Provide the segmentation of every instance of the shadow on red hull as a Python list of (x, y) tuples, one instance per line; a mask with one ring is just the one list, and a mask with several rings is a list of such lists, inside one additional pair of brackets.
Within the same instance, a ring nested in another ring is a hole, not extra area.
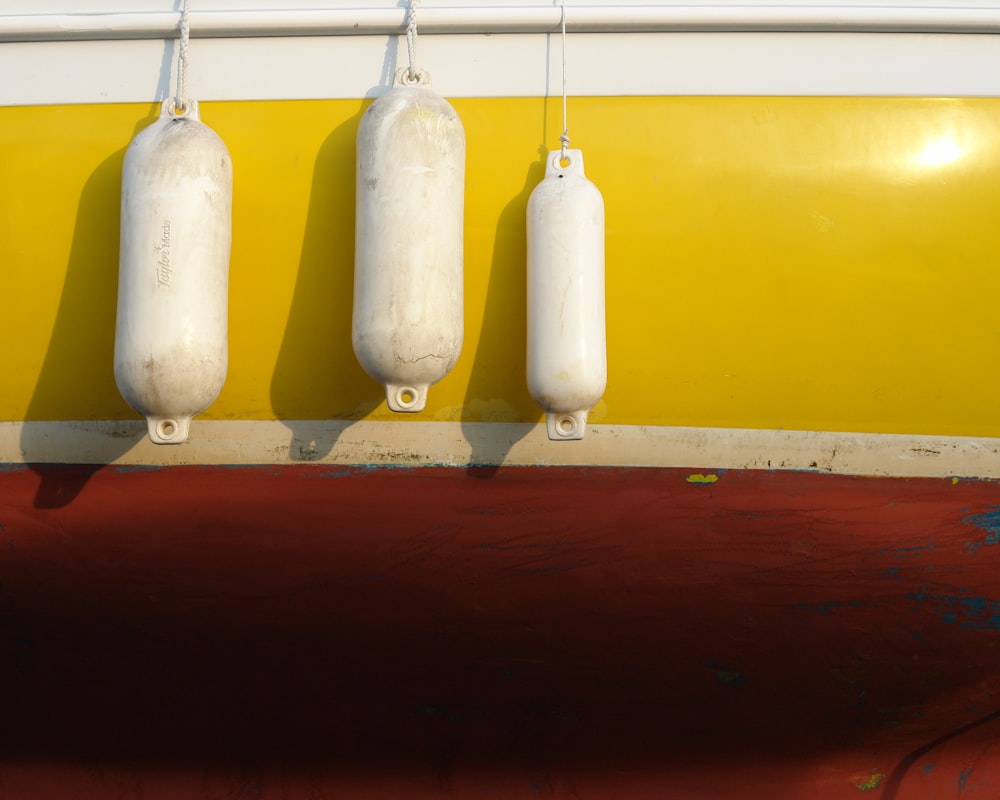
[[(850, 477), (798, 472), (733, 471), (698, 475), (671, 469), (500, 468), (342, 469), (313, 467), (17, 468), (0, 474), (0, 697), (3, 707), (0, 797), (469, 797), (994, 798), (1000, 794), (1000, 487), (996, 482)], [(64, 508), (34, 508), (38, 486), (86, 485)]]

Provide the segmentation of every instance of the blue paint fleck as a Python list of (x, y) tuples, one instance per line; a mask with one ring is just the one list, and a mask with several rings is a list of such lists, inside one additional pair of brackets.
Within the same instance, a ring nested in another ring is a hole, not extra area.
[(964, 518), (961, 523), (982, 529), (992, 536), (986, 538), (993, 540), (988, 543), (995, 544), (1000, 542), (1000, 506), (993, 506), (988, 512), (968, 516)]
[(962, 523), (979, 529), (987, 533), (982, 541), (968, 542), (964, 546), (972, 555), (976, 555), (982, 546), (991, 546), (1000, 544), (1000, 506), (993, 506), (986, 512), (967, 516), (962, 519)]
[(983, 597), (963, 597), (955, 595), (942, 595), (930, 594), (923, 589), (909, 595), (910, 599), (919, 602), (928, 602), (935, 606), (943, 622), (949, 625), (959, 625), (962, 630), (1000, 631), (1000, 600)]
[(933, 543), (924, 545), (883, 549), (876, 552), (876, 556), (881, 557), (891, 556), (897, 559), (908, 558), (922, 555), (933, 550), (937, 549)]
[(934, 763), (929, 763), (922, 765), (921, 770), (924, 775), (929, 775), (936, 769), (937, 765)]
[(973, 773), (973, 768), (970, 768), (961, 772), (958, 779), (958, 793), (961, 794), (964, 792), (969, 779)]

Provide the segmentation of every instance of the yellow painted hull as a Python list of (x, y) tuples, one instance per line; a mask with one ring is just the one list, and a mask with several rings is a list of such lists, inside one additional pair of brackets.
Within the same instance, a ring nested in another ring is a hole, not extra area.
[[(573, 146), (585, 150), (588, 174), (604, 194), (607, 210), (608, 390), (590, 418), (596, 424), (777, 429), (1000, 437), (994, 402), (1000, 383), (992, 365), (1000, 324), (995, 309), (1000, 208), (1000, 101), (988, 99), (689, 97), (592, 97), (571, 103)], [(368, 101), (203, 102), (202, 119), (219, 133), (233, 154), (235, 181), (230, 304), (230, 370), (223, 393), (203, 419), (538, 422), (542, 415), (525, 390), (525, 204), (561, 127), (557, 99), (451, 98), (467, 131), (465, 346), (454, 371), (431, 391), (425, 413), (402, 417), (386, 410), (382, 389), (356, 365), (350, 337), (354, 236), (354, 144), (358, 121)], [(4, 299), (0, 421), (135, 419), (118, 395), (112, 374), (121, 161), (130, 138), (154, 119), (155, 103), (0, 108), (0, 182), (6, 197), (0, 220), (0, 294)]]

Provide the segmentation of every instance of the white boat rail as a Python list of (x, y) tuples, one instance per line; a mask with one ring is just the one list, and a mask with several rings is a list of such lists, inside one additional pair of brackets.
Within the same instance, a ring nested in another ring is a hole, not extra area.
[[(790, 4), (746, 5), (679, 5), (662, 3), (638, 5), (576, 4), (566, 18), (569, 31), (591, 33), (720, 32), (971, 33), (1000, 34), (1000, 6), (955, 7), (951, 6), (823, 5)], [(360, 35), (399, 34), (405, 30), (406, 9), (396, 5), (370, 8), (197, 10), (191, 11), (191, 36), (216, 38)], [(170, 38), (178, 36), (180, 13), (172, 11), (136, 11), (116, 13), (58, 13), (0, 14), (0, 42), (117, 40)], [(560, 28), (560, 9), (556, 4), (495, 6), (420, 6), (421, 34), (463, 34), (550, 33)]]

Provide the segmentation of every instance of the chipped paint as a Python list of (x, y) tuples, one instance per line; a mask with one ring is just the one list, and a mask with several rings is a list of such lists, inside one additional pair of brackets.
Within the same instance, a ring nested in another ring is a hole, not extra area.
[(897, 559), (904, 559), (922, 556), (933, 552), (936, 548), (934, 544), (928, 544), (924, 545), (909, 545), (890, 548), (877, 551), (878, 557), (891, 557)]
[(958, 778), (958, 794), (960, 795), (965, 792), (969, 779), (974, 774), (974, 767), (969, 767), (962, 770)]
[(687, 476), (686, 481), (692, 484), (715, 484), (718, 480), (718, 475), (713, 473), (705, 474), (695, 473)]
[(860, 790), (865, 791), (871, 791), (877, 789), (880, 785), (882, 781), (886, 776), (882, 773), (876, 772), (866, 779), (859, 780), (855, 782), (855, 786)]
[(953, 595), (944, 595), (927, 593), (922, 588), (919, 592), (909, 594), (910, 598), (918, 602), (928, 602), (935, 606), (942, 621), (950, 625), (957, 625), (963, 630), (1000, 631), (1000, 601), (984, 597), (964, 597)]
[(741, 686), (745, 686), (747, 682), (744, 676), (738, 671), (710, 661), (709, 666), (717, 680), (722, 683), (736, 687)]
[(1000, 507), (994, 507), (986, 512), (967, 516), (961, 520), (963, 524), (980, 529), (987, 534), (981, 541), (969, 542), (965, 543), (965, 550), (973, 556), (977, 555), (981, 547), (995, 545), (1000, 543)]

